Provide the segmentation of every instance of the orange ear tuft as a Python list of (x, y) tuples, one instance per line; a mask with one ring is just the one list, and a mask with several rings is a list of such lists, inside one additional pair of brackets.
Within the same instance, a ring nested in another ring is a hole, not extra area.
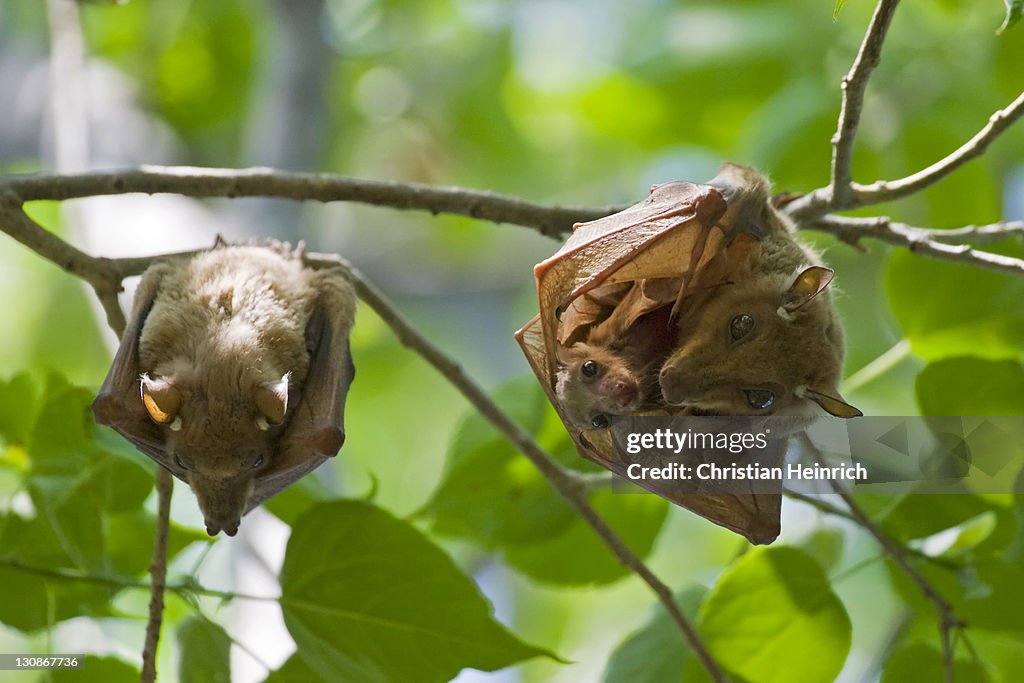
[(820, 266), (811, 266), (802, 271), (784, 295), (782, 305), (782, 309), (786, 312), (791, 313), (809, 302), (828, 286), (833, 279), (834, 273), (831, 269)]
[(146, 410), (153, 421), (159, 424), (167, 424), (174, 422), (180, 408), (181, 398), (180, 393), (172, 381), (162, 378), (150, 378), (147, 374), (143, 374), (140, 379), (142, 397)]
[(831, 415), (842, 418), (850, 418), (863, 416), (862, 411), (845, 402), (841, 397), (828, 395), (811, 389), (804, 389), (802, 396), (815, 402), (823, 409)]

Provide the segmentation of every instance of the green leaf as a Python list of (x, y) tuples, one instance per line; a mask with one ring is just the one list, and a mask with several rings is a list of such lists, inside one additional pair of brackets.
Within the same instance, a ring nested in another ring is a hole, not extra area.
[[(509, 545), (531, 543), (554, 536), (571, 524), (577, 516), (530, 462), (477, 413), (471, 413), (459, 427), (448, 453), (445, 477), (422, 512), (432, 519), (432, 530), (440, 534), (462, 537), (491, 549)], [(498, 390), (494, 398), (510, 417), (530, 433), (537, 435), (541, 446), (550, 450), (554, 447), (564, 452), (572, 447), (563, 428), (550, 426), (558, 421), (533, 376), (514, 381)]]
[[(152, 545), (156, 532), (156, 517), (154, 513), (141, 508), (132, 512), (109, 516), (107, 522), (107, 551), (110, 557), (112, 567), (120, 574), (128, 576), (136, 576), (146, 572), (151, 561)], [(203, 531), (178, 525), (172, 521), (169, 530), (167, 554), (169, 564), (181, 550), (195, 542), (212, 543), (213, 539)]]
[[(58, 577), (47, 572), (74, 567), (73, 563), (45, 519), (37, 518), (27, 520), (12, 514), (0, 515), (0, 621), (24, 632), (32, 632), (49, 626), (53, 623), (79, 616), (108, 616), (112, 613), (110, 602), (119, 589), (105, 584)], [(34, 571), (27, 567), (38, 568), (43, 571)]]
[(50, 522), (68, 553), (80, 568), (100, 572), (109, 570), (103, 513), (128, 511), (142, 506), (153, 485), (152, 476), (134, 460), (119, 453), (103, 450), (95, 440), (95, 426), (89, 411), (92, 393), (69, 385), (59, 378), (51, 378), (47, 385), (46, 398), (28, 443), (30, 466), (27, 484), (37, 510)]
[(179, 675), (181, 683), (231, 683), (230, 656), (231, 640), (222, 627), (202, 617), (192, 616), (183, 621), (177, 628), (177, 639), (179, 647)]
[(314, 475), (303, 477), (275, 495), (263, 504), (265, 508), (285, 523), (290, 525), (309, 508), (316, 503), (326, 501), (336, 497), (334, 493)]
[[(527, 545), (507, 546), (503, 552), (510, 565), (534, 579), (545, 583), (577, 585), (610, 583), (629, 575), (630, 571), (622, 565), (586, 522), (577, 516), (568, 527), (553, 537)], [(650, 553), (667, 517), (669, 504), (651, 493), (622, 494), (606, 490), (590, 495), (592, 507), (641, 559)]]
[(837, 0), (833, 13), (833, 21), (838, 20), (839, 15), (843, 6), (845, 5), (847, 0)]
[(880, 520), (883, 531), (892, 538), (902, 542), (927, 537), (957, 526), (992, 509), (992, 506), (976, 496), (964, 494), (909, 495), (904, 497)]
[(1019, 22), (1024, 12), (1024, 0), (1004, 0), (1006, 7), (1006, 14), (1003, 22), (997, 30), (997, 34), (1002, 34), (1005, 30)]
[(83, 668), (74, 670), (57, 670), (49, 673), (49, 683), (137, 683), (141, 677), (139, 669), (125, 661), (112, 656), (100, 657), (91, 655), (84, 657)]
[(0, 438), (8, 443), (25, 444), (28, 438), (35, 421), (38, 404), (37, 390), (35, 383), (27, 373), (21, 373), (4, 382), (0, 382)]
[(370, 504), (353, 501), (339, 501), (317, 504), (295, 522), (281, 573), (283, 617), (303, 659), (328, 680), (393, 681), (447, 681), (467, 666), (490, 672), (548, 652), (520, 642), (492, 617), (490, 607), (473, 582), (460, 572), (448, 556), (413, 527)]
[[(942, 656), (938, 650), (924, 643), (915, 643), (904, 647), (894, 653), (886, 663), (879, 683), (903, 683), (907, 681), (941, 681), (945, 679)], [(960, 683), (988, 683), (993, 680), (980, 662), (974, 661), (954, 660), (954, 680)]]
[(931, 363), (918, 374), (915, 388), (922, 415), (957, 416), (1008, 416), (1024, 414), (1024, 366), (1016, 360), (990, 360), (974, 357), (958, 357), (945, 359)]
[(264, 683), (329, 683), (326, 679), (313, 669), (296, 653), (290, 656), (278, 669), (271, 672), (264, 681)]
[[(665, 681), (681, 681), (685, 664), (694, 657), (689, 648), (681, 647), (681, 636), (675, 623), (659, 602), (647, 623), (628, 637), (613, 651), (603, 676), (604, 683), (661, 683)], [(674, 599), (685, 615), (692, 620), (708, 590), (702, 586), (693, 586), (678, 593)]]
[[(1024, 353), (1024, 308), (1018, 304), (1024, 299), (1024, 279), (968, 266), (929, 259), (901, 250), (894, 250), (891, 254), (886, 275), (886, 293), (894, 315), (916, 354), (930, 360), (956, 356), (976, 356), (994, 359), (1020, 359)], [(1019, 256), (1020, 249), (1013, 249), (1011, 255)]]
[(919, 539), (908, 545), (930, 557), (956, 557), (964, 554), (977, 547), (991, 536), (997, 525), (997, 518), (995, 513), (990, 510), (962, 523), (944, 530), (926, 538)]
[[(711, 653), (727, 669), (747, 679), (765, 683), (783, 683), (832, 681), (842, 668), (851, 644), (851, 624), (845, 609), (819, 565), (804, 552), (791, 548), (780, 547), (754, 550), (743, 557), (723, 573), (701, 608), (699, 628)], [(778, 662), (787, 662), (785, 667), (778, 666)]]

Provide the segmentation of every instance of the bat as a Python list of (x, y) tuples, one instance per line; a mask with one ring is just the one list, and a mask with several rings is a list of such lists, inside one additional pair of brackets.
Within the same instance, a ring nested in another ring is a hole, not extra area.
[(844, 401), (838, 391), (844, 351), (843, 333), (827, 290), (834, 272), (823, 266), (819, 255), (795, 239), (793, 225), (772, 206), (767, 178), (750, 168), (729, 164), (719, 177), (731, 211), (735, 211), (736, 220), (752, 224), (760, 237), (760, 257), (736, 262), (730, 273), (731, 285), (719, 288), (714, 296), (679, 319), (682, 332), (678, 346), (660, 370), (659, 382), (666, 403), (723, 415), (763, 415), (813, 417), (824, 411), (845, 419), (862, 413)]
[[(768, 183), (754, 170), (726, 163), (717, 177), (705, 185), (678, 181), (655, 186), (646, 199), (612, 216), (574, 226), (574, 232), (556, 254), (536, 266), (539, 314), (515, 334), (532, 368), (582, 456), (623, 477), (627, 464), (609, 429), (607, 417), (635, 415), (750, 414), (749, 410), (730, 412), (731, 405), (688, 403), (674, 390), (687, 384), (686, 347), (695, 348), (706, 330), (709, 337), (742, 312), (719, 322), (706, 312), (714, 305), (720, 318), (728, 307), (721, 305), (754, 274), (779, 268), (778, 249), (808, 254), (787, 231), (778, 231), (780, 219), (768, 203)], [(739, 494), (676, 493), (637, 482), (656, 493), (758, 543), (770, 543), (778, 534), (782, 492)], [(592, 360), (619, 372), (639, 366), (641, 376), (652, 371), (647, 364), (653, 355), (660, 394), (638, 403), (608, 402), (630, 391), (618, 389), (619, 382), (591, 383), (598, 396), (577, 392), (585, 362)], [(786, 300), (795, 310), (813, 300), (811, 274), (820, 273), (818, 293), (826, 286), (823, 269), (809, 274)], [(674, 327), (666, 354), (664, 338), (656, 335), (652, 344), (644, 326), (648, 320), (666, 316)], [(783, 344), (772, 352), (773, 358), (788, 354)], [(777, 277), (793, 279), (792, 269)], [(803, 394), (813, 401), (810, 385)], [(842, 402), (833, 390), (828, 397)], [(838, 359), (843, 354), (839, 336)], [(835, 403), (825, 403), (842, 413)]]
[(570, 422), (579, 430), (608, 427), (609, 415), (626, 415), (653, 407), (652, 402), (661, 398), (658, 374), (662, 364), (670, 354), (675, 340), (675, 327), (670, 318), (670, 308), (666, 305), (648, 312), (636, 304), (636, 299), (644, 294), (642, 283), (634, 283), (624, 298), (600, 321), (589, 329), (584, 340), (567, 346), (560, 343), (556, 347), (558, 366), (555, 389), (557, 400)]
[(355, 374), (347, 340), (354, 320), (355, 294), (341, 269), (312, 270), (304, 266), (301, 246), (293, 253), (287, 245), (231, 246), (218, 244), (214, 249), (154, 264), (142, 275), (128, 324), (108, 374), (91, 408), (98, 423), (113, 427), (140, 450), (193, 488), (209, 534), (235, 535), (242, 516), (337, 453), (345, 439), (343, 416), (346, 394)]

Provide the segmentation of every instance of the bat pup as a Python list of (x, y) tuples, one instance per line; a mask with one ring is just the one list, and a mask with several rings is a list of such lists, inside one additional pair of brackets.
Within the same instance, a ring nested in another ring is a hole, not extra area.
[(862, 413), (844, 401), (838, 392), (844, 349), (842, 329), (827, 290), (834, 274), (809, 247), (797, 243), (791, 223), (770, 204), (768, 180), (752, 169), (727, 163), (710, 185), (719, 187), (729, 207), (723, 220), (739, 222), (738, 229), (760, 236), (761, 248), (739, 263), (730, 264), (730, 285), (721, 286), (705, 303), (692, 309), (679, 322), (682, 333), (676, 349), (661, 368), (658, 380), (666, 403), (723, 415), (775, 415), (813, 417), (822, 410), (845, 419)]
[(670, 322), (671, 304), (640, 315), (633, 320), (623, 312), (630, 308), (630, 301), (641, 286), (638, 282), (608, 318), (592, 327), (584, 340), (568, 346), (557, 345), (556, 350), (558, 364), (555, 391), (560, 409), (575, 428), (582, 429), (599, 429), (609, 427), (609, 416), (631, 414), (650, 407), (652, 400), (659, 401), (658, 370), (670, 352), (676, 332)]
[(219, 246), (199, 254), (155, 264), (144, 273), (137, 293), (129, 326), (94, 408), (98, 421), (112, 425), (141, 449), (192, 486), (210, 534), (235, 535), (244, 513), (339, 450), (344, 438), (342, 415), (345, 393), (354, 372), (348, 354), (348, 338), (356, 304), (352, 287), (338, 269), (313, 270), (305, 267), (300, 253), (279, 245), (275, 248), (260, 246)]

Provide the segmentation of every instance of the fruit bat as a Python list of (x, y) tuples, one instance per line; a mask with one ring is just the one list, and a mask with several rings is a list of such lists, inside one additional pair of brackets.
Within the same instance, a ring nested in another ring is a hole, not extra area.
[(355, 313), (355, 294), (340, 269), (313, 270), (304, 266), (301, 248), (293, 252), (285, 244), (232, 246), (218, 244), (214, 249), (153, 264), (142, 276), (128, 324), (108, 374), (92, 407), (97, 422), (113, 427), (140, 450), (193, 488), (210, 534), (235, 535), (242, 516), (338, 452), (345, 438), (343, 415), (346, 395), (355, 373), (347, 344)]
[(795, 240), (793, 225), (771, 205), (768, 180), (752, 169), (729, 164), (720, 175), (731, 212), (735, 211), (738, 220), (751, 225), (760, 236), (760, 250), (757, 258), (740, 259), (730, 266), (730, 285), (721, 288), (699, 307), (692, 307), (680, 320), (680, 343), (660, 371), (659, 381), (666, 403), (723, 415), (768, 415), (812, 418), (824, 412), (847, 419), (862, 414), (844, 401), (838, 393), (844, 349), (843, 332), (826, 288), (834, 273), (822, 265), (819, 255)]
[[(777, 279), (793, 280), (791, 263), (781, 274), (779, 253), (795, 251), (810, 256), (811, 252), (798, 245), (768, 202), (767, 182), (754, 170), (726, 163), (717, 177), (705, 185), (679, 181), (654, 186), (646, 199), (612, 216), (574, 226), (574, 232), (558, 252), (535, 267), (540, 313), (515, 334), (530, 364), (582, 456), (623, 477), (628, 464), (607, 428), (607, 413), (586, 421), (616, 397), (618, 382), (598, 386), (603, 394), (596, 397), (574, 391), (587, 362), (602, 354), (609, 374), (630, 369), (630, 357), (644, 359), (650, 348), (623, 354), (621, 348), (645, 343), (631, 326), (651, 315), (666, 315), (675, 328), (671, 351), (656, 372), (661, 394), (640, 407), (622, 402), (610, 415), (750, 414), (749, 409), (731, 412), (732, 404), (687, 403), (674, 388), (687, 386), (689, 372), (684, 349), (700, 347), (702, 339), (725, 333), (735, 317), (737, 334), (748, 324), (745, 311), (732, 314), (720, 302), (729, 301), (752, 274), (772, 272)], [(782, 486), (777, 494), (680, 494), (658, 489), (654, 492), (758, 543), (769, 543), (778, 535)], [(814, 299), (828, 282), (808, 276), (791, 285), (784, 298), (794, 311)], [(767, 361), (805, 351), (806, 346), (787, 350), (788, 337), (769, 351)], [(844, 404), (833, 390), (824, 402), (841, 414)], [(605, 338), (601, 327), (609, 320), (617, 321), (617, 337)], [(799, 399), (817, 400), (816, 389), (800, 387)], [(831, 349), (830, 363), (842, 358), (841, 336), (838, 349)], [(713, 304), (720, 320), (706, 313)], [(660, 355), (662, 339), (653, 342)]]

